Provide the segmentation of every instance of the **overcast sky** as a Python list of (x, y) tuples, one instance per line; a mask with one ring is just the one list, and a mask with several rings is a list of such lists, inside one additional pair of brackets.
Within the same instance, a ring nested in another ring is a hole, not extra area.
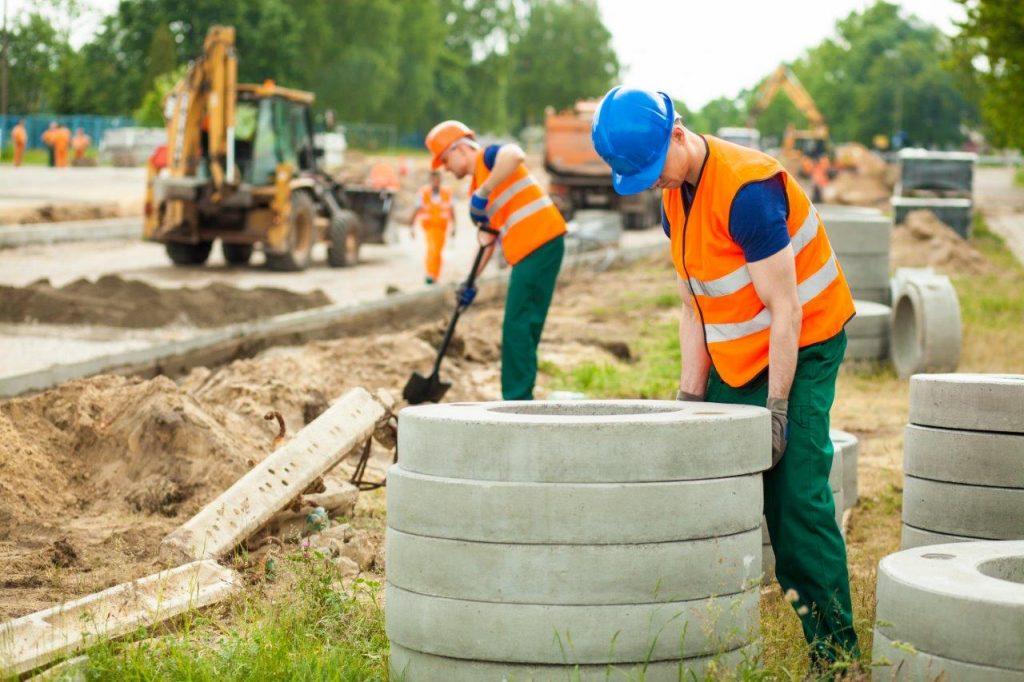
[[(751, 86), (781, 62), (791, 60), (832, 32), (836, 20), (871, 4), (873, 0), (703, 0), (598, 0), (605, 23), (612, 32), (615, 46), (624, 68), (624, 81), (633, 85), (666, 91), (694, 109), (719, 96), (735, 96), (742, 88)], [(963, 7), (952, 0), (896, 0), (904, 9), (952, 34), (956, 32), (954, 22), (964, 19)], [(74, 42), (82, 43), (91, 35), (103, 13), (114, 11), (118, 0), (85, 0), (96, 10), (80, 21), (73, 35)], [(7, 0), (9, 16), (28, 10), (35, 0)]]

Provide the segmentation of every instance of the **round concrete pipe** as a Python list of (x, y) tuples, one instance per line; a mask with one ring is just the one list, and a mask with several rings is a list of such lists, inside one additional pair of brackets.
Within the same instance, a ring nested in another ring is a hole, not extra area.
[(1024, 541), (1008, 542), (969, 542), (921, 547), (898, 552), (881, 559), (878, 570), (876, 622), (878, 631), (890, 642), (903, 642), (918, 652), (971, 664), (996, 667), (1024, 674)]
[(646, 660), (659, 661), (710, 655), (730, 651), (749, 644), (757, 635), (759, 589), (689, 601), (624, 605), (570, 605), (514, 604), (448, 599), (417, 594), (388, 584), (386, 588), (386, 628), (389, 639), (407, 648), (434, 655), (475, 660), (540, 664), (569, 664), (633, 663)]
[(954, 535), (925, 530), (910, 526), (904, 523), (901, 532), (901, 549), (909, 549), (917, 547), (950, 543), (979, 541), (981, 538)]
[(679, 660), (625, 663), (614, 665), (585, 665), (570, 667), (565, 666), (491, 662), (437, 656), (420, 652), (392, 643), (389, 660), (391, 671), (395, 679), (423, 682), (498, 682), (538, 680), (572, 680), (576, 682), (606, 682), (610, 680), (643, 680), (647, 682), (677, 682), (683, 679), (707, 680), (711, 674), (735, 669), (745, 662), (755, 660), (759, 649), (754, 644), (713, 656), (696, 657)]
[(1024, 374), (964, 374), (926, 374), (912, 376), (910, 383), (910, 399), (909, 420), (912, 424), (942, 428), (1015, 433), (1024, 433)]
[(926, 427), (910, 424), (904, 430), (904, 472), (908, 475), (932, 480), (966, 484), (1010, 488), (1024, 488), (1024, 434), (1012, 434)]
[(447, 598), (508, 603), (559, 604), (626, 604), (685, 601), (720, 594), (730, 594), (746, 590), (760, 578), (761, 531), (757, 529), (722, 537), (687, 541), (638, 544), (517, 544), (452, 540), (407, 534), (388, 528), (387, 535), (388, 581), (393, 585), (417, 593)]
[(1024, 489), (966, 485), (928, 480), (905, 475), (904, 481), (902, 521), (913, 527), (942, 533), (995, 540), (1024, 540)]
[(766, 409), (756, 407), (695, 402), (626, 400), (606, 401), (510, 402), (416, 406), (402, 410), (399, 416), (399, 448), (402, 470), (428, 475), (479, 480), (520, 481), (538, 483), (612, 483), (689, 480), (735, 476), (759, 472), (770, 467), (770, 416)]
[(830, 438), (835, 446), (839, 445), (842, 449), (842, 488), (844, 495), (844, 509), (849, 509), (856, 505), (859, 499), (857, 466), (859, 451), (859, 442), (856, 436), (847, 432), (837, 429), (830, 429)]
[(935, 276), (910, 279), (902, 283), (900, 293), (894, 304), (891, 347), (893, 363), (898, 375), (903, 378), (922, 372), (932, 373), (954, 371), (959, 363), (962, 339), (960, 308), (956, 292), (948, 278)]
[(707, 480), (616, 484), (570, 483), (563, 484), (481, 481), (429, 476), (405, 471), (399, 463), (388, 470), (388, 526), (407, 533), (480, 542), (585, 544), (665, 542), (721, 536), (757, 528), (761, 514), (763, 492), (760, 474)]
[(894, 642), (886, 637), (876, 627), (873, 637), (872, 663), (873, 679), (888, 682), (919, 682), (939, 680), (945, 680), (961, 682), (1024, 682), (1024, 671), (1009, 670), (1005, 668), (967, 663), (955, 659), (930, 654), (915, 650), (905, 642)]

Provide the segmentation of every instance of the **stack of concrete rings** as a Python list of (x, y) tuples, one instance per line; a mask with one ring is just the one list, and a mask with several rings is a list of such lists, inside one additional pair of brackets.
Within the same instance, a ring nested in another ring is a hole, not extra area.
[(830, 438), (834, 448), (841, 450), (843, 505), (844, 511), (853, 508), (859, 500), (858, 475), (857, 469), (859, 450), (859, 441), (855, 435), (838, 429), (830, 429)]
[(830, 242), (837, 256), (855, 299), (888, 305), (890, 301), (890, 261), (892, 221), (879, 211), (862, 209), (854, 210), (850, 207), (823, 205), (819, 210)]
[[(830, 488), (832, 492), (835, 506), (835, 520), (844, 538), (843, 515), (846, 508), (844, 486), (846, 481), (845, 458), (850, 448), (849, 440), (843, 436), (854, 439), (854, 451), (856, 447), (856, 438), (845, 432), (830, 430), (830, 438), (833, 448), (833, 455), (829, 478)], [(762, 556), (763, 584), (770, 584), (775, 578), (775, 556), (770, 541), (766, 520), (762, 516)], [(844, 434), (838, 439), (837, 434)]]
[(462, 403), (405, 408), (399, 415), (399, 462), (388, 471), (386, 630), (391, 642), (391, 668), (400, 679), (457, 681), (578, 677), (586, 680), (642, 673), (646, 680), (678, 679), (684, 673), (702, 677), (712, 661), (730, 669), (757, 652), (760, 517), (763, 498), (761, 472), (770, 466), (770, 419), (763, 407), (637, 400), (601, 401)]
[(891, 356), (898, 376), (904, 378), (920, 373), (938, 373), (955, 371), (959, 363), (962, 341), (961, 313), (957, 294), (949, 278), (943, 275), (905, 273), (899, 273), (898, 293), (894, 293), (891, 333)]
[(912, 377), (910, 385), (910, 414), (904, 437), (903, 548), (979, 539), (1002, 540), (1024, 540), (1024, 375), (974, 374), (925, 374)]
[(873, 649), (873, 679), (878, 680), (954, 680), (966, 682), (1022, 682), (1024, 676), (1024, 542), (980, 541), (922, 547), (901, 551), (883, 558), (878, 567), (876, 622)]
[(847, 345), (844, 360), (884, 360), (889, 357), (890, 343), (891, 310), (887, 305), (863, 300), (855, 300), (856, 315), (846, 325)]

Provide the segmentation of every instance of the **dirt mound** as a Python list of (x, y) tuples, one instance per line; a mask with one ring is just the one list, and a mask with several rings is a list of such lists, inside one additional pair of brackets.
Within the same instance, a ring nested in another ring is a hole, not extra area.
[(824, 190), (824, 199), (828, 203), (873, 207), (888, 210), (891, 196), (897, 179), (898, 167), (887, 164), (883, 158), (862, 145), (854, 143), (837, 146), (836, 153), (836, 162), (842, 169)]
[(15, 323), (34, 322), (56, 324), (90, 324), (132, 328), (156, 328), (176, 323), (205, 327), (215, 327), (330, 304), (330, 299), (321, 291), (301, 293), (266, 287), (248, 290), (216, 282), (200, 288), (166, 289), (108, 274), (94, 282), (84, 279), (77, 280), (61, 287), (53, 287), (46, 279), (23, 287), (0, 286), (0, 321)]
[(942, 222), (930, 210), (917, 210), (909, 213), (904, 222), (895, 226), (892, 233), (892, 259), (894, 267), (932, 267), (947, 274), (984, 273), (991, 270), (991, 265), (985, 257), (951, 228)]

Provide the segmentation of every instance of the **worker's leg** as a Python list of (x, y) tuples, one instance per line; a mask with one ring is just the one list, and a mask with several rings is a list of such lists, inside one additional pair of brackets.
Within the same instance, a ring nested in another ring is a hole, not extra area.
[(16, 167), (20, 166), (22, 163), (24, 151), (24, 147), (20, 145), (16, 145), (14, 149), (13, 161), (13, 165)]
[[(835, 518), (834, 502), (828, 479), (833, 455), (829, 432), (829, 413), (834, 399), (837, 374), (846, 346), (845, 332), (830, 340), (801, 350), (789, 399), (788, 446), (778, 466), (764, 474), (765, 516), (776, 561), (776, 576), (784, 592), (794, 591), (796, 609), (815, 658), (833, 660), (845, 652), (856, 655), (858, 650), (852, 619), (852, 611), (845, 545)], [(713, 402), (765, 405), (767, 394), (767, 377), (740, 389), (728, 387), (713, 370), (706, 399)]]
[(441, 268), (442, 251), (446, 236), (446, 229), (443, 224), (439, 226), (431, 224), (423, 227), (426, 245), (425, 270), (428, 281), (435, 282), (439, 280)]
[(558, 237), (539, 248), (514, 266), (512, 270), (507, 294), (503, 326), (501, 380), (503, 398), (507, 400), (532, 400), (537, 368), (537, 350), (564, 254), (564, 237)]

